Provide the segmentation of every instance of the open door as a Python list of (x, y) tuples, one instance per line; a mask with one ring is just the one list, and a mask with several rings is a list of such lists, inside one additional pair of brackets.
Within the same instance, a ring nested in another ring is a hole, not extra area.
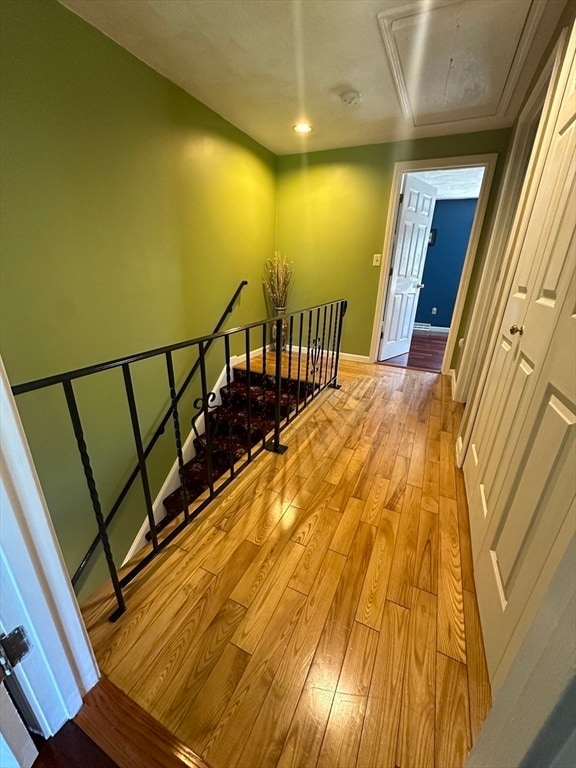
[(382, 361), (409, 352), (419, 295), (422, 286), (421, 281), (427, 249), (436, 200), (436, 188), (412, 175), (406, 175), (398, 217), (391, 271), (384, 311), (378, 360)]

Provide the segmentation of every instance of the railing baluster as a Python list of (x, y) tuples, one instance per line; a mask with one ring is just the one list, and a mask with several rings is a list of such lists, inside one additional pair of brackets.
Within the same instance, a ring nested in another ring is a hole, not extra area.
[(88, 488), (107, 564), (118, 605), (117, 609), (112, 615), (112, 620), (116, 620), (126, 609), (125, 603), (106, 528), (96, 485), (84, 436), (78, 409), (71, 380), (63, 381), (63, 386), (67, 404)]
[(313, 379), (312, 384), (313, 386), (311, 399), (314, 399), (316, 395), (316, 373), (318, 369), (318, 362), (319, 350), (318, 346), (319, 336), (318, 337), (319, 327), (320, 309), (318, 308), (316, 312), (315, 340), (314, 349), (315, 347), (315, 352), (312, 373), (313, 371)]
[[(231, 380), (230, 357), (230, 343), (229, 336), (224, 336), (225, 352), (226, 379), (228, 390), (229, 402), (231, 405), (231, 399), (232, 395), (231, 390)], [(230, 473), (231, 479), (235, 475), (233, 454), (232, 451), (232, 429), (230, 419), (227, 420), (228, 428), (228, 449)]]
[(262, 330), (262, 377), (263, 399), (262, 413), (263, 431), (262, 444), (265, 449), (266, 446), (266, 438), (267, 404), (266, 400), (267, 386), (266, 376), (267, 374), (267, 323), (263, 323)]
[(276, 453), (284, 453), (288, 447), (280, 444), (280, 424), (281, 406), (282, 384), (282, 332), (283, 320), (281, 318), (275, 321), (276, 338), (275, 343), (275, 397), (274, 420), (274, 434), (273, 439), (266, 443), (266, 449)]
[(312, 329), (312, 311), (309, 311), (308, 316), (308, 328), (307, 341), (306, 364), (305, 386), (304, 403), (304, 408), (307, 404), (308, 392), (308, 380), (310, 364), (310, 348)]
[(146, 510), (150, 526), (152, 543), (154, 551), (158, 549), (158, 543), (151, 496), (147, 470), (137, 411), (129, 364), (124, 364), (122, 368), (133, 431), (144, 495)]
[(199, 354), (201, 378), (202, 398), (204, 418), (204, 426), (206, 438), (206, 457), (208, 481), (210, 497), (214, 496), (213, 468), (212, 459), (212, 441), (211, 428), (209, 416), (209, 392), (207, 386), (207, 380), (204, 342), (199, 342)]
[(250, 337), (250, 329), (245, 329), (245, 336), (246, 370), (247, 392), (247, 419), (248, 441), (248, 461), (251, 461), (252, 455), (252, 409), (251, 386), (251, 360)]
[[(288, 382), (288, 393), (290, 397), (291, 378), (292, 370), (292, 359), (293, 337), (293, 315), (291, 315), (289, 319), (289, 328), (288, 351), (288, 370), (287, 374)], [(290, 419), (290, 405), (288, 405), (286, 419), (286, 423), (289, 423)]]
[(319, 383), (322, 387), (322, 377), (324, 358), (325, 337), (326, 331), (326, 321), (327, 309), (324, 305), (323, 312), (323, 319), (322, 330), (321, 343), (320, 362)]
[(166, 361), (173, 420), (177, 456), (179, 477), (182, 490), (182, 500), (185, 520), (189, 521), (189, 497), (186, 480), (185, 469), (182, 445), (180, 424), (178, 410), (178, 404), (175, 381), (172, 353), (167, 351), (166, 356)]
[(331, 347), (333, 342), (332, 334), (333, 328), (333, 317), (334, 305), (330, 303), (330, 312), (328, 326), (327, 360), (326, 365), (326, 376), (328, 376), (328, 366), (329, 368), (329, 378), (327, 378), (326, 385), (332, 380), (332, 351)]
[(342, 331), (343, 323), (343, 319), (347, 309), (347, 301), (344, 300), (339, 303), (340, 311), (338, 325), (336, 348), (336, 356), (334, 380), (333, 384), (331, 384), (332, 388), (340, 388), (340, 386), (337, 382), (338, 371)]
[(298, 352), (298, 364), (297, 387), (297, 396), (296, 415), (298, 415), (300, 408), (301, 373), (302, 352), (303, 330), (303, 317), (304, 313), (300, 311), (299, 318), (299, 329)]

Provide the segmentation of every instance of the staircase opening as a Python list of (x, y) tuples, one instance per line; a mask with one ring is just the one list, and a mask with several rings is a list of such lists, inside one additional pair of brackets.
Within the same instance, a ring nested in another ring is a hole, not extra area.
[[(88, 492), (99, 532), (71, 580), (75, 586), (93, 556), (102, 550), (118, 606), (110, 618), (115, 620), (127, 609), (123, 590), (262, 451), (284, 452), (280, 439), (281, 431), (326, 387), (338, 388), (337, 382), (342, 326), (348, 303), (343, 299), (225, 331), (217, 330), (209, 335), (11, 387), (15, 396), (53, 387), (62, 387)], [(76, 381), (119, 369), (138, 462), (109, 512), (103, 508), (83, 422), (82, 409), (75, 392)], [(109, 528), (136, 478), (140, 478), (146, 515), (143, 539), (129, 554), (144, 545), (138, 556), (119, 571), (111, 544)], [(166, 376), (164, 395), (169, 405), (149, 441), (145, 440), (134, 381), (141, 363), (154, 359), (164, 363)], [(172, 422), (174, 441), (172, 471), (158, 494), (150, 477), (148, 466), (152, 450), (168, 426)], [(174, 360), (181, 350), (196, 352), (196, 361), (186, 375), (178, 375)], [(242, 282), (220, 320), (220, 327), (246, 282)], [(183, 414), (192, 408), (195, 412), (188, 430)]]

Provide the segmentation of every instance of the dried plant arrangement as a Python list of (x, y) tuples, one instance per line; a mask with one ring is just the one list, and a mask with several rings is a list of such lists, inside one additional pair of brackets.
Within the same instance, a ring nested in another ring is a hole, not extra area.
[(286, 308), (288, 292), (293, 270), (293, 265), (278, 251), (276, 251), (273, 258), (266, 259), (263, 283), (267, 295), (275, 309), (283, 310)]

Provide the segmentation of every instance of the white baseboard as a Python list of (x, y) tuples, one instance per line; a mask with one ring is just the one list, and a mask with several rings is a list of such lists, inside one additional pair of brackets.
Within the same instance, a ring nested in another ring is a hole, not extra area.
[(433, 332), (438, 334), (449, 335), (450, 327), (435, 326), (427, 323), (414, 323), (413, 329), (416, 330)]
[(371, 362), (369, 356), (365, 355), (360, 355), (348, 353), (344, 353), (341, 352), (339, 356), (343, 360), (367, 363)]
[[(230, 360), (232, 368), (235, 365), (246, 361), (247, 355), (243, 353), (242, 355), (232, 356)], [(250, 358), (254, 357), (261, 354), (263, 350), (263, 347), (260, 347), (254, 350), (251, 350), (250, 354)]]

